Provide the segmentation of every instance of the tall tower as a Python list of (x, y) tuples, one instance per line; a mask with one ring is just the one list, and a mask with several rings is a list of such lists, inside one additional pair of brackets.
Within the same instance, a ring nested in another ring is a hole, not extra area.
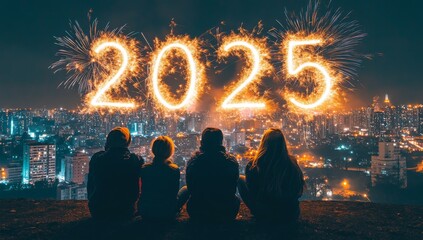
[(24, 145), (23, 159), (22, 176), (23, 177), (22, 181), (24, 184), (33, 183), (37, 181), (44, 180), (54, 180), (56, 176), (56, 147), (54, 144), (34, 143), (29, 143)]
[(385, 94), (385, 98), (384, 103), (387, 105), (391, 105), (391, 103), (389, 99), (388, 94)]

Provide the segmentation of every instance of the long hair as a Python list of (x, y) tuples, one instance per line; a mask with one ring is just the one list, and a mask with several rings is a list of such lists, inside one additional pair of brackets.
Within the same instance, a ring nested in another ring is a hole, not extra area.
[(261, 140), (256, 157), (252, 160), (252, 164), (251, 168), (256, 168), (259, 174), (260, 184), (261, 192), (267, 195), (279, 197), (298, 197), (302, 195), (304, 184), (303, 174), (295, 159), (289, 156), (288, 150), (285, 138), (280, 129), (271, 128), (271, 129), (266, 130)]

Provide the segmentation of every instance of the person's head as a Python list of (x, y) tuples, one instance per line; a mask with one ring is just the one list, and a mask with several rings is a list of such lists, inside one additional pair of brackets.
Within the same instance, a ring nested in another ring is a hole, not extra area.
[(304, 185), (303, 175), (296, 161), (289, 156), (286, 140), (281, 130), (274, 128), (270, 128), (264, 132), (264, 133), (259, 146), (256, 157), (252, 160), (252, 167), (257, 167), (260, 174), (263, 178), (263, 185), (264, 191), (269, 192), (276, 193), (279, 195), (287, 194), (288, 193), (294, 195), (301, 193)]
[(125, 127), (115, 127), (115, 128), (111, 130), (107, 136), (105, 148), (106, 148), (106, 150), (113, 148), (128, 148), (131, 142), (131, 137), (129, 129)]
[(222, 148), (223, 140), (223, 134), (221, 130), (216, 128), (207, 128), (203, 130), (201, 137), (201, 143), (200, 150), (204, 152), (209, 151), (218, 151)]
[(153, 140), (151, 148), (152, 148), (152, 152), (154, 156), (153, 162), (163, 162), (169, 159), (174, 153), (175, 146), (171, 138), (167, 136), (160, 136)]

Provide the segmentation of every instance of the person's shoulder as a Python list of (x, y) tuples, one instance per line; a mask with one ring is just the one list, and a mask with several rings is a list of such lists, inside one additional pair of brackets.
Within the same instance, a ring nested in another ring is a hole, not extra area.
[(141, 175), (142, 175), (146, 173), (150, 172), (153, 166), (152, 163), (147, 163), (143, 165), (142, 166), (140, 170)]
[(187, 166), (190, 166), (200, 159), (205, 154), (201, 153), (203, 152), (197, 151), (193, 153), (187, 164)]
[(235, 157), (235, 156), (230, 153), (226, 152), (224, 154), (225, 159), (232, 165), (235, 165), (237, 167), (239, 166), (238, 162)]
[(247, 163), (246, 168), (246, 170), (251, 170), (252, 169), (253, 161), (251, 160)]
[(134, 163), (144, 165), (145, 162), (144, 159), (140, 156), (136, 154), (132, 153), (130, 155), (131, 162), (132, 160)]
[(107, 151), (99, 151), (95, 153), (94, 153), (92, 157), (90, 158), (93, 159), (97, 159), (104, 155), (106, 152)]
[(91, 157), (90, 164), (93, 163), (97, 162), (99, 159), (103, 158), (103, 157), (105, 153), (105, 151), (100, 151), (98, 152), (97, 152)]
[(178, 170), (179, 172), (179, 166), (176, 164), (172, 162), (173, 163), (169, 163), (168, 166), (171, 170), (175, 171)]

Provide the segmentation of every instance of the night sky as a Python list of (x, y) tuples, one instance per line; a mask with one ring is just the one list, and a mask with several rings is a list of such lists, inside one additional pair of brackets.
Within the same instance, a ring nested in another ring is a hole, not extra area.
[[(87, 27), (87, 12), (93, 8), (93, 16), (98, 18), (102, 27), (109, 21), (112, 27), (116, 27), (127, 24), (127, 31), (143, 32), (150, 41), (155, 37), (163, 38), (169, 31), (169, 23), (173, 19), (177, 22), (177, 33), (185, 33), (195, 37), (224, 21), (228, 28), (234, 29), (243, 24), (248, 28), (256, 25), (259, 20), (263, 20), (266, 30), (277, 25), (275, 19), (283, 19), (283, 11), (285, 7), (291, 10), (298, 10), (307, 5), (307, 0), (283, 0), (273, 1), (265, 0), (259, 1), (241, 0), (231, 1), (227, 0), (145, 1), (100, 0), (96, 1), (81, 0), (37, 1), (8, 0), (0, 2), (0, 107), (77, 107), (81, 99), (76, 90), (58, 88), (59, 83), (65, 78), (64, 73), (55, 74), (47, 67), (58, 58), (54, 56), (58, 48), (54, 43), (54, 36), (63, 36), (66, 30), (69, 30), (69, 20), (77, 20)], [(351, 96), (356, 104), (369, 105), (373, 96), (388, 93), (393, 104), (414, 103), (423, 103), (423, 62), (420, 58), (423, 54), (423, 16), (421, 12), (423, 5), (420, 0), (397, 1), (393, 0), (332, 0), (332, 7), (341, 7), (345, 11), (352, 11), (352, 19), (358, 20), (364, 30), (368, 35), (359, 50), (374, 55), (373, 59), (365, 61), (359, 71), (358, 84)]]

